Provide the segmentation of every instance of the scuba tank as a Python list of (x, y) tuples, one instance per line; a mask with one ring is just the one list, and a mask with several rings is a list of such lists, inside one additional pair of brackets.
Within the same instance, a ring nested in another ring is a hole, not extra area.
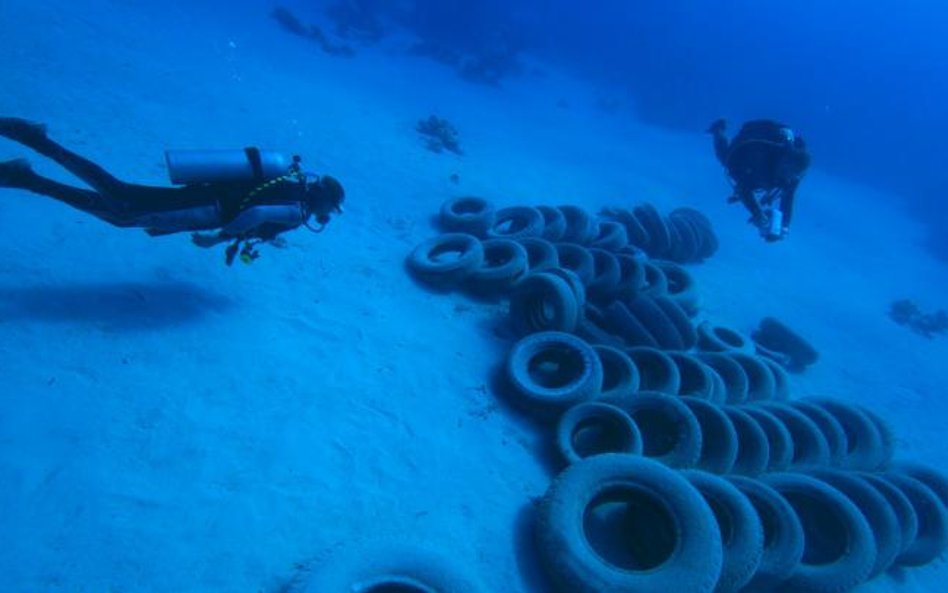
[(249, 147), (244, 149), (208, 150), (203, 149), (193, 150), (169, 150), (165, 152), (170, 181), (174, 184), (189, 184), (215, 182), (262, 181), (286, 175), (292, 163), (292, 159), (279, 152)]
[(770, 217), (768, 229), (770, 235), (779, 237), (781, 235), (783, 214), (779, 208), (773, 208)]

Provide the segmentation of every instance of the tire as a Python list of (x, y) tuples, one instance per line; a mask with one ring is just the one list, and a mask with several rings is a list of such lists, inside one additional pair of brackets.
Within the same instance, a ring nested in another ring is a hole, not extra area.
[(556, 440), (559, 453), (566, 464), (573, 464), (593, 456), (608, 453), (623, 453), (637, 455), (641, 455), (643, 442), (641, 433), (629, 414), (617, 407), (600, 401), (578, 403), (567, 410), (561, 417), (558, 424)]
[(675, 325), (663, 311), (656, 304), (652, 297), (644, 295), (625, 303), (628, 310), (648, 332), (654, 339), (660, 348), (667, 350), (683, 350), (684, 346), (682, 339)]
[(511, 386), (515, 404), (538, 415), (541, 419), (554, 418), (572, 405), (595, 398), (599, 393), (602, 381), (602, 367), (598, 355), (590, 345), (573, 335), (561, 332), (540, 332), (523, 338), (515, 344), (508, 356), (506, 364), (506, 373)]
[(545, 239), (532, 237), (517, 240), (526, 249), (529, 267), (529, 273), (540, 272), (559, 267), (558, 255), (554, 245)]
[(876, 555), (874, 537), (867, 521), (856, 505), (839, 491), (818, 479), (800, 474), (771, 474), (762, 479), (777, 491), (791, 506), (798, 517), (804, 533), (804, 551), (799, 564), (779, 590), (797, 593), (836, 593), (849, 590), (864, 582), (874, 566)]
[(573, 332), (576, 328), (580, 315), (580, 309), (576, 303), (574, 294), (567, 282), (557, 275), (540, 272), (527, 275), (514, 285), (510, 299), (510, 318), (517, 335), (522, 336), (537, 332), (550, 331)]
[(948, 547), (948, 511), (935, 492), (921, 481), (907, 475), (896, 472), (887, 472), (881, 476), (894, 485), (909, 499), (918, 520), (916, 537), (896, 558), (896, 564), (903, 566), (923, 566), (937, 559)]
[(763, 528), (764, 538), (764, 548), (758, 568), (746, 589), (752, 591), (769, 591), (790, 577), (798, 567), (804, 551), (804, 531), (798, 516), (785, 498), (770, 486), (759, 480), (741, 476), (730, 476), (726, 478), (745, 495), (755, 510)]
[(626, 305), (619, 301), (615, 301), (603, 309), (604, 321), (611, 332), (620, 337), (631, 346), (639, 346), (659, 349), (659, 344), (652, 335), (630, 311)]
[(877, 473), (859, 472), (849, 472), (850, 474), (859, 478), (872, 487), (883, 496), (890, 505), (897, 517), (900, 533), (900, 547), (896, 558), (911, 547), (917, 536), (918, 532), (919, 520), (914, 507), (903, 491)]
[(572, 292), (578, 307), (582, 310), (586, 304), (586, 296), (585, 287), (580, 278), (574, 273), (561, 267), (549, 269), (546, 273), (559, 277), (565, 281), (569, 286)]
[(829, 447), (829, 466), (836, 468), (844, 467), (847, 455), (847, 436), (838, 419), (823, 408), (813, 403), (802, 400), (791, 400), (786, 403), (806, 416), (817, 425)]
[(555, 247), (557, 251), (560, 267), (575, 273), (582, 283), (584, 287), (588, 287), (595, 277), (595, 261), (590, 251), (581, 245), (573, 243), (556, 243)]
[(694, 317), (700, 309), (700, 296), (694, 279), (690, 272), (680, 265), (671, 261), (657, 260), (653, 263), (663, 271), (668, 283), (668, 298), (676, 302), (690, 317)]
[(725, 401), (721, 403), (734, 404), (744, 403), (747, 399), (748, 387), (748, 380), (746, 374), (740, 364), (730, 357), (719, 352), (702, 352), (697, 355), (699, 359), (706, 364), (722, 378), (724, 385)]
[(645, 274), (644, 261), (629, 254), (622, 253), (615, 255), (620, 267), (620, 277), (617, 288), (616, 298), (620, 300), (627, 300), (637, 297), (643, 290), (645, 286)]
[(633, 347), (625, 351), (639, 370), (640, 378), (640, 390), (658, 392), (670, 395), (678, 394), (681, 379), (675, 362), (665, 353), (655, 348), (643, 347)]
[(671, 253), (675, 256), (668, 258), (680, 263), (696, 262), (700, 260), (699, 254), (699, 237), (695, 229), (686, 218), (669, 214), (667, 224), (671, 233), (676, 238), (673, 242)]
[(771, 413), (758, 407), (747, 405), (741, 407), (752, 419), (758, 423), (766, 435), (769, 449), (769, 456), (767, 466), (767, 472), (781, 472), (786, 470), (790, 467), (793, 456), (793, 441), (790, 433), (784, 424)]
[(633, 214), (638, 219), (649, 235), (650, 241), (649, 245), (645, 249), (652, 258), (662, 257), (671, 247), (668, 229), (665, 222), (655, 207), (651, 204), (646, 202), (639, 205), (633, 208)]
[(670, 218), (673, 216), (680, 219), (687, 220), (695, 231), (699, 240), (697, 257), (702, 260), (712, 256), (717, 250), (719, 245), (718, 240), (710, 220), (701, 212), (693, 208), (678, 208), (669, 213)]
[(723, 555), (720, 537), (713, 514), (698, 492), (678, 473), (640, 456), (607, 454), (593, 457), (569, 467), (556, 478), (540, 504), (537, 537), (540, 552), (553, 582), (565, 593), (602, 593), (608, 591), (634, 591), (638, 593), (667, 593), (672, 590), (693, 593), (711, 593), (720, 575)]
[[(625, 344), (622, 339), (610, 333), (596, 320), (587, 317), (579, 320), (573, 333), (587, 342), (592, 345), (602, 345), (621, 349), (625, 348)], [(591, 307), (587, 304), (587, 313)]]
[(747, 402), (767, 401), (774, 399), (775, 381), (773, 374), (757, 355), (751, 355), (733, 351), (726, 353), (731, 357), (742, 367), (748, 379), (748, 391)]
[(711, 402), (715, 394), (715, 386), (712, 376), (713, 371), (697, 358), (683, 352), (668, 352), (669, 357), (673, 360), (678, 368), (680, 379), (680, 385), (677, 395), (693, 397)]
[(612, 252), (616, 252), (628, 244), (628, 238), (625, 227), (621, 224), (617, 222), (608, 220), (601, 220), (596, 223), (596, 236), (591, 242), (591, 247), (603, 249)]
[(701, 452), (695, 467), (699, 469), (716, 474), (727, 474), (731, 472), (737, 459), (738, 451), (738, 436), (734, 426), (728, 415), (719, 407), (704, 400), (688, 397), (682, 397), (681, 401), (688, 407), (698, 422), (701, 433)]
[(480, 266), (474, 269), (466, 280), (466, 286), (469, 291), (474, 294), (487, 297), (496, 297), (507, 294), (516, 282), (526, 275), (529, 267), (527, 253), (524, 247), (516, 241), (505, 239), (488, 239), (482, 242), (484, 257)]
[(377, 541), (358, 545), (350, 544), (334, 553), (324, 562), (312, 567), (305, 583), (300, 590), (301, 593), (371, 593), (383, 591), (392, 591), (434, 593), (482, 593), (486, 590), (461, 568), (444, 555), (422, 547), (407, 546), (402, 543)]
[(825, 469), (811, 470), (810, 475), (822, 481), (840, 492), (856, 505), (869, 524), (874, 540), (876, 553), (875, 560), (867, 578), (871, 579), (880, 574), (891, 566), (902, 549), (901, 528), (896, 512), (883, 494), (859, 476), (847, 471)]
[(519, 239), (531, 237), (539, 237), (543, 236), (544, 222), (543, 215), (535, 208), (523, 206), (513, 206), (497, 210), (494, 223), (487, 233), (487, 238), (502, 239)]
[(571, 205), (558, 206), (565, 219), (566, 227), (561, 241), (567, 243), (575, 243), (581, 245), (587, 245), (595, 238), (597, 231), (596, 221), (586, 210), (580, 207)]
[(640, 389), (640, 375), (638, 369), (629, 356), (617, 348), (603, 345), (594, 345), (594, 349), (599, 356), (603, 371), (603, 376), (600, 397), (603, 398), (632, 396)]
[(774, 394), (773, 399), (779, 401), (785, 401), (790, 399), (791, 392), (789, 378), (786, 371), (782, 366), (770, 359), (758, 356), (759, 360), (768, 368), (772, 374), (774, 379)]
[(948, 507), (948, 477), (931, 467), (915, 462), (906, 462), (902, 461), (892, 467), (892, 471), (911, 477), (920, 481), (930, 488), (938, 497), (942, 504)]
[(694, 348), (697, 342), (697, 333), (695, 328), (687, 314), (676, 301), (664, 296), (657, 296), (652, 298), (655, 303), (673, 324), (681, 340), (682, 346), (682, 350), (690, 350)]
[(561, 241), (566, 231), (566, 220), (562, 212), (557, 208), (550, 206), (537, 206), (536, 208), (542, 214), (544, 221), (544, 230), (542, 234), (542, 238), (548, 241), (553, 242)]
[(803, 413), (784, 403), (772, 402), (764, 402), (756, 406), (772, 414), (787, 428), (791, 436), (793, 454), (791, 459), (790, 466), (794, 471), (801, 471), (818, 468), (827, 468), (830, 464), (830, 450), (829, 445), (819, 427)]
[(749, 415), (739, 408), (732, 406), (727, 406), (722, 409), (731, 421), (737, 436), (738, 449), (734, 464), (731, 471), (735, 474), (751, 477), (755, 477), (766, 471), (770, 456), (768, 439), (766, 434), (758, 423)]
[(705, 320), (697, 326), (698, 340), (697, 346), (700, 350), (710, 352), (741, 352), (747, 354), (754, 354), (754, 346), (751, 339), (732, 329), (712, 324)]
[[(453, 288), (472, 274), (474, 270), (480, 267), (484, 259), (484, 250), (480, 241), (473, 235), (458, 233), (447, 233), (422, 242), (410, 254), (407, 261), (408, 267), (415, 277), (429, 285), (442, 289)], [(443, 257), (448, 254), (455, 254), (451, 257)]]
[(760, 321), (759, 328), (751, 335), (754, 340), (766, 349), (785, 354), (789, 357), (788, 369), (792, 372), (802, 372), (805, 368), (818, 360), (819, 354), (811, 344), (786, 325), (773, 317), (766, 317)]
[(652, 296), (666, 296), (668, 293), (668, 281), (662, 269), (649, 259), (644, 262), (645, 282), (641, 295)]
[(472, 196), (464, 196), (447, 200), (442, 205), (440, 212), (440, 225), (445, 232), (467, 233), (479, 238), (485, 238), (488, 231), (494, 224), (496, 212), (492, 204), (483, 198)]
[(844, 402), (823, 398), (808, 398), (804, 400), (814, 404), (831, 414), (841, 425), (846, 435), (847, 453), (843, 461), (843, 467), (847, 469), (872, 471), (884, 466), (887, 461), (885, 447), (877, 426), (859, 407)]
[(721, 536), (723, 551), (723, 558), (721, 574), (714, 590), (715, 593), (735, 593), (743, 588), (755, 574), (762, 558), (764, 540), (763, 527), (757, 512), (747, 497), (730, 482), (723, 478), (704, 471), (692, 470), (685, 470), (681, 473), (702, 496), (714, 515)]
[(590, 248), (589, 252), (592, 256), (594, 264), (594, 275), (587, 287), (587, 292), (591, 301), (606, 304), (615, 300), (621, 276), (621, 271), (619, 263), (615, 256), (608, 251), (597, 248)]
[(615, 405), (629, 414), (638, 427), (642, 437), (642, 455), (660, 462), (670, 467), (681, 468), (694, 467), (700, 458), (702, 445), (700, 425), (694, 415), (686, 405), (678, 398), (659, 393), (649, 392), (641, 392), (632, 397), (604, 399), (600, 400)]

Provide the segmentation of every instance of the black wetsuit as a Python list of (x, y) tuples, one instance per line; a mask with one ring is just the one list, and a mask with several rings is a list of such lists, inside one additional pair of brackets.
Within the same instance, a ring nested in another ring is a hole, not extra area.
[(716, 156), (725, 167), (735, 186), (735, 197), (741, 201), (756, 220), (762, 216), (760, 205), (755, 198), (754, 192), (760, 190), (771, 192), (772, 199), (779, 199), (783, 227), (788, 227), (792, 218), (795, 193), (801, 179), (809, 165), (810, 159), (803, 139), (784, 124), (770, 120), (753, 120), (744, 124), (736, 136), (729, 143), (722, 128), (712, 130)]
[[(42, 176), (25, 167), (3, 180), (3, 186), (14, 187), (51, 197), (119, 227), (142, 227), (153, 236), (178, 232), (221, 229), (223, 237), (270, 240), (282, 232), (304, 224), (309, 213), (306, 198), (307, 189), (303, 182), (290, 176), (267, 183), (266, 179), (236, 182), (219, 182), (167, 187), (132, 184), (117, 179), (97, 164), (69, 150), (47, 137), (40, 127), (0, 126), (0, 135), (20, 143), (51, 159), (90, 186), (93, 190), (70, 186)], [(232, 232), (227, 231), (241, 217), (246, 218)]]

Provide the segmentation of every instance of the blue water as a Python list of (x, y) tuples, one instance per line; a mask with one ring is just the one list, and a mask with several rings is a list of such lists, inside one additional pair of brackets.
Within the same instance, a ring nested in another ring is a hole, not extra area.
[[(138, 0), (8, 0), (0, 4), (0, 114), (42, 121), (54, 138), (128, 181), (167, 186), (163, 149), (262, 146), (302, 154), (306, 168), (338, 177), (347, 189), (346, 211), (319, 234), (296, 229), (251, 265), (225, 266), (223, 248), (199, 249), (183, 234), (156, 238), (106, 224), (79, 210), (28, 192), (0, 187), (0, 535), (0, 589), (15, 591), (297, 591), (341, 549), (379, 538), (437, 549), (493, 591), (550, 590), (536, 553), (531, 520), (552, 476), (550, 435), (499, 398), (494, 376), (512, 342), (504, 306), (457, 291), (430, 291), (405, 273), (406, 254), (437, 232), (437, 212), (446, 198), (479, 195), (499, 206), (576, 204), (590, 211), (651, 201), (663, 214), (683, 205), (704, 211), (720, 238), (719, 252), (689, 268), (702, 295), (699, 317), (747, 333), (766, 315), (775, 315), (803, 333), (821, 352), (820, 362), (790, 379), (793, 395), (825, 395), (866, 405), (887, 419), (896, 435), (897, 456), (948, 470), (945, 430), (948, 336), (922, 337), (888, 318), (891, 301), (909, 298), (926, 312), (945, 308), (948, 282), (943, 134), (948, 132), (944, 8), (933, 2), (660, 2), (473, 1), (289, 0), (283, 5), (305, 30), (295, 35), (273, 17), (274, 3)], [(703, 130), (717, 117), (727, 117), (732, 134), (747, 118), (778, 118), (800, 131), (814, 155), (788, 241), (766, 245), (726, 197), (731, 190)], [(937, 591), (946, 569), (940, 561), (869, 582), (859, 593)], [(428, 151), (415, 123), (431, 114), (446, 118), (457, 127), (461, 153)], [(77, 180), (41, 156), (0, 138), (0, 161), (27, 157), (38, 172), (68, 184)]]

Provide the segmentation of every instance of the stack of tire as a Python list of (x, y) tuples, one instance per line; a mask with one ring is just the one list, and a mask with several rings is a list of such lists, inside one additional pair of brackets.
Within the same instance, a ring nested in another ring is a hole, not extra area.
[[(737, 591), (741, 589), (812, 592), (846, 591), (892, 568), (920, 566), (938, 557), (948, 546), (948, 480), (926, 467), (892, 465), (895, 440), (882, 418), (863, 406), (826, 398), (729, 403), (694, 394), (642, 390), (643, 368), (653, 364), (608, 346), (593, 346), (573, 334), (543, 331), (519, 340), (507, 359), (508, 396), (515, 405), (551, 428), (565, 468), (546, 494), (538, 524), (540, 545), (553, 581), (568, 591), (637, 590)], [(665, 385), (673, 385), (678, 366), (665, 364)]]
[[(630, 239), (624, 224), (610, 218), (595, 216), (577, 206), (518, 206), (496, 209), (487, 201), (475, 196), (451, 199), (442, 206), (439, 223), (444, 233), (420, 244), (409, 255), (407, 265), (414, 276), (429, 286), (442, 290), (462, 289), (481, 297), (498, 298), (506, 296), (515, 283), (527, 275), (562, 269), (577, 275), (591, 303), (605, 305), (618, 298), (631, 298), (640, 294), (662, 294), (690, 279), (674, 261), (652, 261), (643, 249)], [(687, 209), (674, 215), (681, 228), (689, 228), (688, 242), (679, 245), (674, 253), (702, 253), (702, 258), (711, 255), (718, 242), (708, 220), (695, 210)], [(694, 237), (701, 237), (700, 251), (696, 246)], [(648, 212), (654, 212), (653, 206), (642, 207)], [(691, 286), (684, 284), (682, 290), (688, 290)]]
[(662, 216), (651, 203), (642, 203), (631, 209), (613, 208), (604, 210), (601, 215), (622, 225), (631, 243), (646, 252), (650, 257), (664, 259), (682, 263), (700, 262), (714, 254), (718, 247), (718, 240), (708, 219), (703, 213), (692, 208), (678, 208), (673, 210), (666, 216)]

